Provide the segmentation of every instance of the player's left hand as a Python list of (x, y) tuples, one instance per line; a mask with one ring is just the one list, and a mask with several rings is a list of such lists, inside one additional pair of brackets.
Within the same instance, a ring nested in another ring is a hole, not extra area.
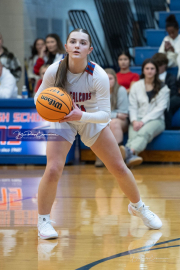
[(83, 113), (78, 107), (75, 103), (74, 100), (72, 101), (73, 109), (69, 114), (64, 117), (64, 119), (60, 120), (59, 123), (67, 122), (72, 121), (79, 121), (81, 118)]

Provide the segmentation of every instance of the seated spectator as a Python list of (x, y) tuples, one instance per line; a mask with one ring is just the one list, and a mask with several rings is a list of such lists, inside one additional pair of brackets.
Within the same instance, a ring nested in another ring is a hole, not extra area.
[[(118, 85), (115, 71), (112, 69), (105, 69), (106, 72), (109, 78), (110, 85), (110, 89), (111, 109), (111, 117), (110, 128), (116, 140), (119, 145), (122, 144), (123, 140), (123, 133), (127, 131), (128, 127), (128, 118), (127, 120), (128, 114), (128, 97), (126, 89), (122, 86)], [(95, 164), (96, 167), (101, 167), (105, 165), (103, 163), (97, 156)]]
[(180, 107), (180, 96), (178, 93), (177, 83), (176, 76), (172, 74), (167, 72), (168, 60), (166, 55), (162, 53), (156, 53), (152, 58), (157, 64), (158, 65), (159, 73), (159, 79), (167, 85), (170, 90), (170, 104), (169, 108), (165, 111), (165, 119), (166, 129), (172, 129), (172, 119), (173, 115)]
[(16, 81), (20, 81), (19, 80), (21, 76), (22, 68), (21, 70), (21, 65), (19, 61), (15, 55), (7, 50), (7, 48), (3, 47), (3, 38), (1, 32), (0, 35), (0, 60), (3, 66), (7, 69), (9, 69), (13, 76), (15, 77)]
[[(46, 50), (45, 40), (40, 38), (37, 38), (34, 43), (32, 47), (31, 57), (29, 58), (28, 65), (28, 79), (34, 79), (35, 81), (39, 79), (39, 75), (36, 75), (34, 72), (34, 65), (35, 65), (37, 60), (40, 56), (42, 52), (42, 51)], [(47, 61), (47, 57), (45, 54), (43, 58), (45, 62)]]
[(17, 98), (17, 95), (18, 89), (16, 85), (16, 80), (14, 76), (13, 76), (9, 70), (4, 67), (3, 66), (1, 62), (0, 63), (0, 98), (2, 99)]
[(137, 73), (133, 73), (130, 71), (130, 67), (131, 57), (129, 53), (130, 52), (123, 52), (119, 55), (118, 59), (118, 63), (120, 68), (120, 71), (116, 74), (117, 76), (117, 80), (118, 84), (126, 88), (127, 92), (129, 93), (131, 87), (133, 83), (139, 80), (139, 75)]
[(49, 66), (50, 65), (42, 65), (39, 72), (40, 74), (40, 78), (37, 82), (36, 86), (35, 87), (35, 94), (37, 92), (42, 82), (44, 75), (46, 71)]
[[(65, 50), (58, 35), (56, 34), (48, 34), (46, 38), (46, 47), (43, 47), (38, 58), (34, 67), (34, 73), (37, 75), (39, 75), (39, 71), (41, 66), (45, 64), (47, 64), (49, 65), (57, 61), (59, 61), (63, 59), (64, 58)], [(44, 59), (45, 56), (47, 56), (47, 60)]]
[(180, 42), (179, 27), (178, 23), (174, 15), (173, 14), (169, 16), (168, 16), (166, 20), (166, 31), (167, 31), (169, 35), (164, 38), (160, 47), (159, 50), (160, 53), (165, 53), (168, 59), (168, 67), (173, 67), (178, 65), (177, 60), (178, 56), (180, 53)]
[(141, 152), (146, 149), (147, 144), (152, 141), (152, 139), (161, 133), (165, 129), (164, 112), (168, 105), (169, 101), (169, 96), (170, 90), (164, 83), (159, 80), (158, 67), (155, 61), (151, 59), (148, 59), (143, 62), (141, 80), (133, 84), (129, 96), (129, 112), (130, 122), (128, 134), (128, 141), (125, 147), (124, 146), (120, 146), (121, 153), (128, 167), (138, 165), (142, 163), (142, 158), (137, 156)]

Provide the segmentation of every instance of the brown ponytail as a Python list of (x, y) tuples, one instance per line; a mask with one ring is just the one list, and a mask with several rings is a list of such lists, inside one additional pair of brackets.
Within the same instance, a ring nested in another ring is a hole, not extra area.
[(65, 89), (65, 84), (67, 80), (67, 76), (68, 64), (68, 53), (63, 60), (63, 61), (60, 62), (59, 65), (56, 75), (55, 82), (54, 86), (57, 87), (59, 87)]
[[(63, 88), (66, 92), (65, 85), (67, 80), (67, 76), (68, 64), (69, 58), (68, 54), (67, 54), (64, 59), (60, 62), (56, 75), (55, 82), (54, 86), (57, 87)], [(67, 38), (66, 44), (68, 40), (71, 33), (74, 32), (81, 32), (87, 34), (89, 38), (90, 45), (91, 47), (91, 37), (89, 33), (84, 29), (78, 28), (70, 32)]]

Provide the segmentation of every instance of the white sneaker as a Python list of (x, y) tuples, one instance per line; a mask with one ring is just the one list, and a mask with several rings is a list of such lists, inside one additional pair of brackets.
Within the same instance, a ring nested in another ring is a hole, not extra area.
[(139, 208), (138, 209), (133, 206), (130, 203), (128, 206), (128, 211), (130, 214), (141, 218), (146, 226), (152, 229), (160, 229), (162, 225), (162, 223), (159, 217), (155, 214), (149, 210), (149, 206), (145, 206), (144, 204)]
[(51, 223), (55, 223), (54, 221), (48, 220), (49, 221), (44, 221), (37, 226), (38, 228), (38, 236), (42, 239), (47, 239), (58, 238), (58, 234), (55, 230), (51, 224)]

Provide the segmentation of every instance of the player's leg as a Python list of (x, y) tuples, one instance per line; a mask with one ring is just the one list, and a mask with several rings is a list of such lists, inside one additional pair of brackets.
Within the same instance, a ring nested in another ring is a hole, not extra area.
[(67, 141), (63, 140), (64, 141), (48, 141), (47, 144), (47, 148), (46, 152), (47, 154), (47, 163), (45, 171), (40, 183), (38, 191), (38, 210), (40, 215), (45, 215), (50, 213), (52, 205), (54, 201), (56, 194), (57, 185), (62, 173), (67, 155), (71, 147), (71, 143)]
[(109, 127), (108, 126), (102, 130), (99, 136), (95, 142), (91, 147), (92, 151), (101, 159), (106, 166), (110, 173), (115, 176), (122, 190), (129, 199), (131, 203), (128, 209), (131, 214), (136, 215), (142, 218), (145, 225), (151, 228), (155, 229), (159, 229), (162, 225), (161, 221), (155, 214), (148, 210), (148, 209), (143, 203), (140, 198), (140, 196), (134, 177), (130, 170), (128, 169), (123, 160), (118, 146), (116, 141)]
[(47, 142), (47, 163), (45, 171), (40, 183), (38, 191), (38, 209), (39, 213), (38, 220), (38, 224), (39, 236), (43, 239), (49, 239), (58, 237), (58, 235), (50, 223), (50, 212), (56, 195), (57, 185), (62, 173), (67, 155), (71, 147), (72, 143), (64, 140), (50, 141)]
[[(116, 118), (115, 118), (111, 120), (110, 124), (110, 128), (116, 140), (119, 145), (123, 142), (123, 136), (124, 132), (126, 132), (128, 128), (128, 123), (127, 119), (123, 120)], [(96, 156), (95, 166), (98, 167), (103, 167), (104, 165), (104, 163)]]
[(92, 151), (101, 159), (109, 171), (111, 173), (115, 176), (122, 190), (130, 200), (132, 202), (137, 203), (140, 199), (140, 195), (134, 178), (130, 170), (128, 169), (123, 160), (118, 146), (116, 140), (111, 131), (109, 127), (108, 126), (102, 130), (98, 138), (95, 143), (91, 146)]

